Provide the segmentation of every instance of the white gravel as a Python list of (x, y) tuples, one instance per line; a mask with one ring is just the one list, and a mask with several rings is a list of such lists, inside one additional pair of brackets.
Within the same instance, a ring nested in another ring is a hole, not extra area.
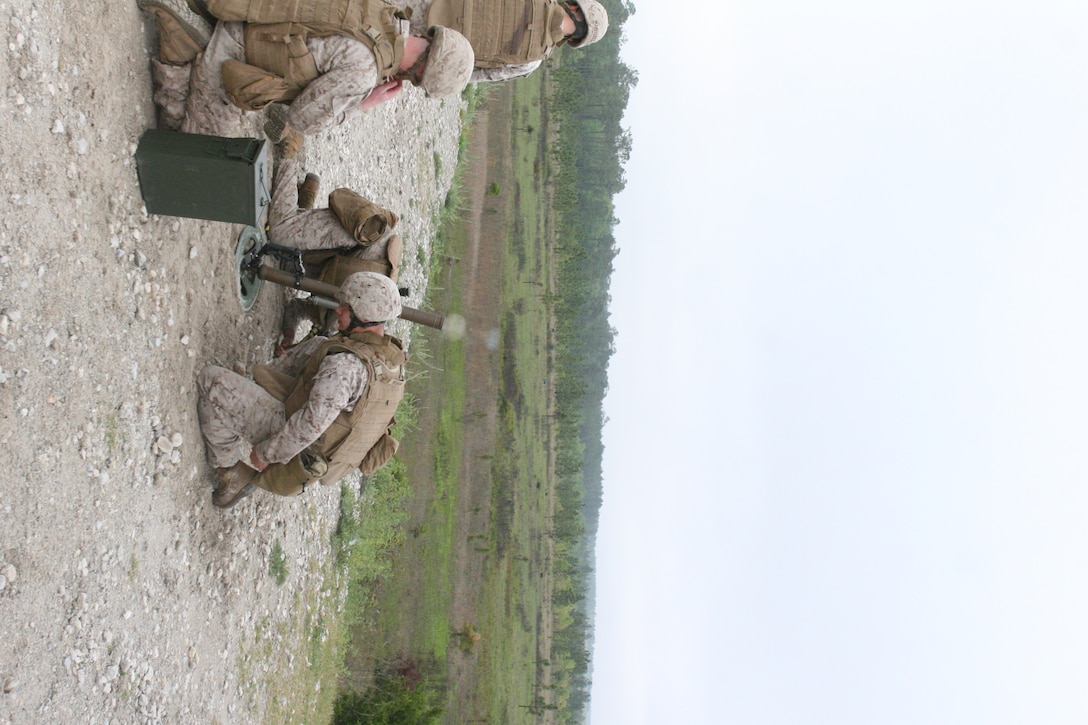
[[(132, 154), (143, 131), (154, 125), (147, 62), (150, 34), (133, 2), (0, 0), (0, 137), (3, 141), (0, 200), (0, 705), (0, 723), (261, 723), (277, 684), (308, 663), (279, 625), (296, 625), (301, 602), (329, 612), (342, 594), (326, 564), (340, 500), (336, 487), (323, 487), (297, 499), (277, 499), (259, 492), (226, 513), (210, 505), (211, 481), (195, 419), (194, 376), (207, 363), (251, 365), (269, 356), (285, 291), (267, 286), (250, 315), (242, 314), (231, 276), (236, 225), (147, 215), (140, 196)], [(409, 303), (419, 307), (426, 281), (419, 264), (456, 165), (459, 103), (428, 101), (412, 89), (404, 97), (307, 144), (307, 167), (323, 177), (319, 205), (336, 186), (348, 186), (397, 211), (406, 245), (404, 278), (412, 293)], [(285, 551), (289, 577), (280, 587), (268, 573), (269, 556), (276, 541)], [(260, 657), (270, 638), (289, 651), (282, 657)]]

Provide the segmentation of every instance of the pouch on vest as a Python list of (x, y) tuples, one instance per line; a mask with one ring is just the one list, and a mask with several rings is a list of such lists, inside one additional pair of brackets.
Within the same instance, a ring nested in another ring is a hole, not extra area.
[(288, 85), (284, 78), (252, 65), (231, 59), (224, 61), (221, 71), (227, 96), (235, 106), (248, 111), (260, 111), (272, 103), (287, 100), (290, 95)]
[(399, 217), (393, 212), (384, 208), (347, 188), (338, 188), (329, 195), (329, 206), (343, 226), (363, 247), (377, 242), (389, 230), (396, 226)]
[(324, 477), (328, 470), (328, 461), (311, 446), (305, 449), (286, 463), (271, 464), (253, 481), (261, 488), (275, 494), (286, 496), (293, 496), (303, 492), (306, 483)]
[(282, 77), (286, 86), (284, 100), (292, 100), (312, 81), (320, 75), (315, 60), (306, 43), (309, 29), (302, 25), (286, 22), (271, 24), (247, 24), (244, 30), (246, 62)]
[(382, 467), (394, 456), (399, 447), (399, 441), (386, 432), (367, 453), (359, 465), (360, 472), (365, 476), (369, 476)]
[[(291, 86), (299, 77), (277, 65), (269, 65), (251, 55), (249, 26), (257, 25), (270, 27), (276, 24), (293, 25), (292, 29), (284, 32), (303, 38), (342, 35), (363, 42), (375, 54), (380, 82), (385, 82), (395, 75), (404, 53), (407, 15), (398, 5), (382, 0), (322, 0), (318, 2), (300, 2), (296, 0), (207, 0), (206, 5), (210, 13), (221, 20), (243, 22), (247, 23), (246, 46), (247, 62), (280, 74)], [(263, 56), (263, 50), (256, 51)]]

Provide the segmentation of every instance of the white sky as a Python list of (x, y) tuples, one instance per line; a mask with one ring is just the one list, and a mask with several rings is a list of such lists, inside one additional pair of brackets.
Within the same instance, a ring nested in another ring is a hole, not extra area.
[(1030, 0), (636, 0), (623, 58), (641, 74), (625, 120), (635, 138), (626, 191), (617, 200), (619, 254), (612, 285), (617, 344), (606, 403), (605, 495), (598, 549), (592, 725), (809, 725), (1088, 724), (1088, 0)]

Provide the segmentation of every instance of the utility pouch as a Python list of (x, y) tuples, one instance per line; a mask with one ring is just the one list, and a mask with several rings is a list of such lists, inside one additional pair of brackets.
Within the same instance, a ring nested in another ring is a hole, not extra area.
[(375, 243), (397, 224), (398, 216), (393, 212), (384, 208), (349, 189), (339, 187), (329, 195), (329, 207), (347, 231), (352, 234), (360, 245), (365, 246)]
[(226, 93), (233, 104), (246, 111), (260, 111), (272, 103), (287, 100), (294, 97), (290, 92), (286, 79), (262, 69), (236, 60), (225, 60), (222, 66), (222, 74)]
[(294, 496), (303, 492), (307, 483), (325, 476), (328, 470), (328, 460), (312, 446), (301, 452), (286, 463), (269, 465), (254, 481), (261, 488), (275, 494), (286, 496)]
[(365, 476), (369, 476), (385, 465), (395, 454), (399, 447), (399, 441), (386, 432), (367, 453), (359, 466), (360, 472)]

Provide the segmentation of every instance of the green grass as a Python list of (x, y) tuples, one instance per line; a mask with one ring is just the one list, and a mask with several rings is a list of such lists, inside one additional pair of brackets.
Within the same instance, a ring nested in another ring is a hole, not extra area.
[(431, 725), (439, 720), (443, 712), (442, 702), (444, 697), (442, 678), (431, 674), (421, 674), (415, 661), (406, 661), (379, 668), (374, 685), (363, 692), (342, 692), (336, 702), (333, 725)]
[[(542, 549), (543, 532), (547, 530), (545, 488), (534, 485), (547, 479), (547, 453), (539, 443), (547, 437), (542, 422), (548, 413), (546, 391), (542, 383), (548, 373), (545, 334), (549, 311), (546, 239), (550, 236), (545, 179), (539, 172), (540, 134), (512, 133), (514, 168), (513, 179), (502, 182), (503, 195), (508, 219), (515, 219), (504, 271), (502, 343), (504, 366), (499, 405), (499, 440), (492, 465), (494, 482), (491, 544), (502, 551), (502, 557), (485, 582), (484, 609), (477, 612), (480, 631), (486, 634), (479, 646), (481, 677), (477, 700), (488, 704), (489, 721), (532, 720), (522, 705), (533, 703), (538, 641), (534, 613), (548, 610), (537, 580), (531, 577), (530, 564)], [(523, 82), (514, 85), (513, 118), (514, 127), (543, 129), (538, 85)]]
[[(532, 723), (532, 715), (522, 706), (538, 702), (537, 611), (550, 616), (550, 603), (544, 600), (538, 573), (548, 565), (540, 560), (549, 524), (546, 514), (547, 453), (539, 442), (546, 439), (547, 396), (541, 381), (547, 376), (546, 337), (549, 310), (557, 291), (547, 288), (547, 240), (550, 234), (546, 182), (539, 169), (539, 142), (547, 129), (540, 112), (540, 84), (523, 83), (515, 92), (511, 121), (516, 127), (534, 127), (534, 134), (512, 132), (514, 176), (492, 181), (488, 193), (510, 224), (504, 264), (501, 354), (507, 362), (499, 402), (499, 434), (490, 462), (492, 478), (491, 530), (474, 537), (469, 551), (487, 558), (488, 566), (473, 623), (483, 638), (468, 651), (451, 631), (465, 625), (464, 619), (451, 622), (450, 598), (455, 570), (454, 543), (466, 415), (465, 345), (445, 340), (430, 345), (425, 357), (427, 398), (414, 404), (416, 412), (425, 406), (434, 422), (427, 439), (434, 459), (415, 461), (416, 448), (409, 442), (401, 453), (413, 466), (425, 465), (433, 484), (426, 519), (405, 532), (401, 517), (407, 502), (394, 492), (411, 487), (405, 470), (389, 468), (390, 482), (368, 481), (364, 519), (358, 516), (359, 504), (346, 492), (338, 539), (360, 549), (358, 553), (344, 552), (353, 585), (347, 605), (353, 621), (366, 623), (355, 634), (364, 640), (369, 665), (405, 655), (433, 660), (443, 668), (448, 658), (471, 657), (479, 678), (473, 714), (459, 711), (452, 692), (447, 697), (443, 724), (482, 716), (487, 722)], [(459, 220), (462, 214), (461, 164), (454, 172), (455, 181), (437, 220), (441, 228), (429, 260), (429, 294), (460, 300), (462, 265), (448, 264), (466, 245), (467, 235)], [(393, 559), (403, 543), (413, 554), (411, 560)], [(480, 91), (473, 89), (466, 113), (474, 114)], [(448, 305), (438, 300), (425, 306), (446, 310)], [(413, 335), (413, 348), (427, 336)]]
[(337, 681), (343, 665), (343, 644), (347, 634), (342, 620), (335, 612), (333, 590), (327, 589), (296, 596), (286, 620), (273, 620), (266, 617), (257, 623), (252, 639), (244, 643), (237, 662), (238, 679), (242, 686), (242, 698), (239, 704), (254, 711), (264, 706), (263, 722), (269, 725), (291, 722), (321, 723), (331, 721), (337, 690)]
[(286, 556), (278, 539), (275, 540), (271, 551), (269, 563), (269, 574), (276, 582), (278, 586), (282, 586), (286, 581), (288, 570)]
[[(361, 622), (371, 601), (370, 588), (390, 571), (392, 554), (404, 540), (403, 524), (407, 517), (407, 505), (412, 495), (403, 461), (395, 456), (390, 462), (367, 479), (360, 496), (345, 482), (341, 487), (341, 512), (333, 544), (337, 562), (348, 573), (349, 591), (344, 612), (348, 622)], [(407, 394), (398, 407), (393, 435), (399, 439), (418, 424), (418, 410), (416, 400)]]

